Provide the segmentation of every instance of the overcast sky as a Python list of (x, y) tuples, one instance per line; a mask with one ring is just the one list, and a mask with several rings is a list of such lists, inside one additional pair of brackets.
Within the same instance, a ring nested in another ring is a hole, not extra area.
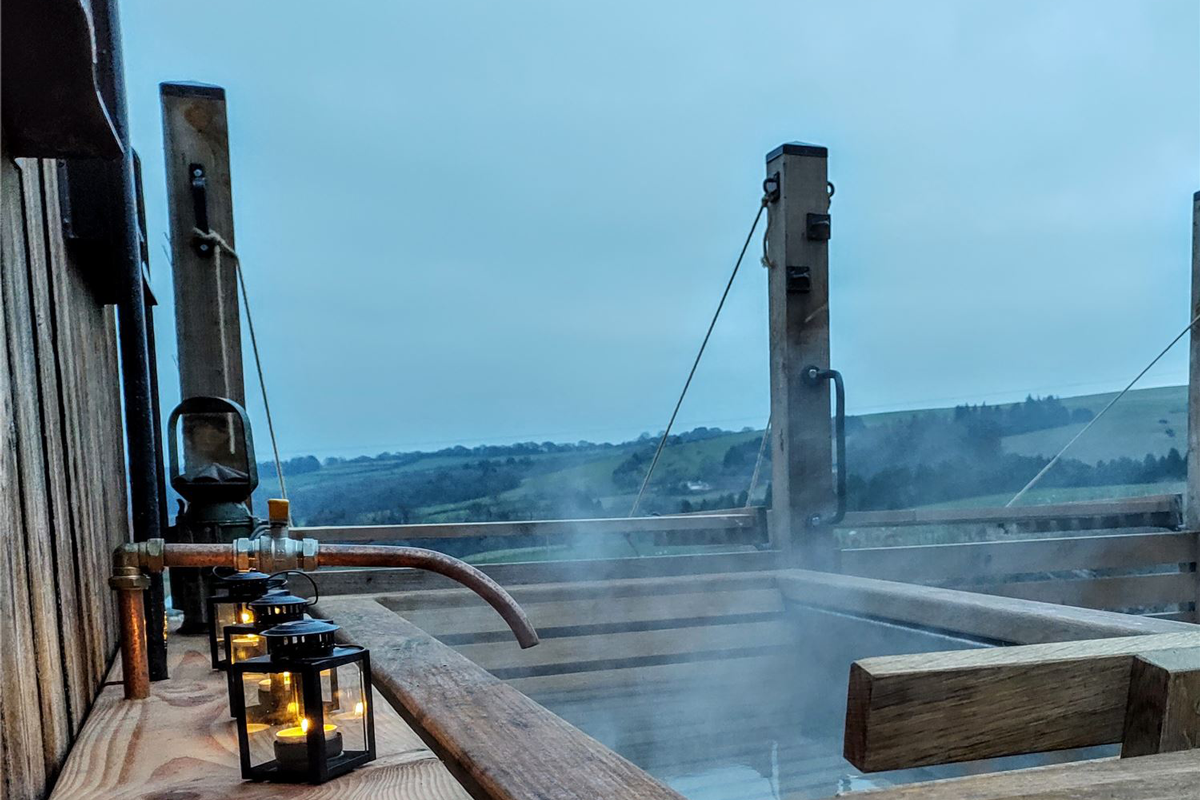
[[(663, 428), (758, 203), (764, 153), (786, 140), (826, 144), (837, 189), (830, 256), (833, 365), (845, 373), (851, 412), (1017, 399), (1028, 393), (1078, 394), (1119, 388), (1187, 324), (1192, 193), (1200, 188), (1200, 6), (1193, 0), (1037, 2), (453, 2), (210, 2), (203, 5), (127, 0), (122, 7), (133, 137), (144, 163), (159, 325), (160, 375), (166, 408), (178, 400), (169, 267), (159, 243), (167, 229), (158, 82), (190, 79), (223, 85), (229, 102), (236, 226), (282, 451), (325, 456), (520, 440), (619, 440)], [(766, 275), (755, 258), (744, 266), (685, 404), (678, 425), (763, 426), (768, 410)], [(1147, 386), (1184, 383), (1187, 355), (1182, 345), (1144, 380)], [(263, 459), (269, 453), (248, 351), (247, 386)]]

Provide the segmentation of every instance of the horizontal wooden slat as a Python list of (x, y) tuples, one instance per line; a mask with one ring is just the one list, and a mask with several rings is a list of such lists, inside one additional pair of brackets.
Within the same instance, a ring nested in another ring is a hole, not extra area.
[(547, 639), (534, 649), (520, 650), (513, 641), (457, 646), (458, 651), (489, 671), (516, 675), (553, 665), (555, 673), (593, 668), (611, 669), (662, 660), (671, 661), (687, 655), (714, 660), (730, 652), (759, 650), (787, 645), (794, 641), (794, 631), (783, 619), (732, 625), (701, 626)]
[[(775, 551), (754, 551), (741, 553), (663, 556), (632, 558), (537, 562), (485, 565), (478, 567), (507, 588), (517, 584), (548, 583), (578, 581), (604, 581), (635, 578), (662, 577), (775, 569), (781, 562), (780, 554)], [(445, 577), (420, 570), (419, 569), (339, 569), (319, 570), (313, 574), (323, 596), (348, 594), (403, 592), (458, 587), (456, 583)]]
[(1006, 643), (1027, 644), (1089, 638), (1200, 630), (1194, 626), (1184, 623), (984, 594), (851, 576), (841, 576), (802, 570), (786, 570), (778, 573), (776, 580), (786, 600), (815, 607), (926, 627)]
[(1179, 800), (1196, 796), (1196, 788), (1200, 783), (1200, 749), (1131, 759), (1103, 759), (915, 784), (851, 795), (862, 800), (1116, 800)]
[(505, 684), (372, 599), (331, 598), (314, 607), (317, 614), (335, 617), (342, 625), (343, 640), (370, 648), (376, 687), (468, 787), (477, 800), (495, 800), (629, 798), (639, 800), (682, 800), (681, 796), (513, 688)]
[[(564, 635), (569, 631), (592, 626), (610, 626), (618, 630), (642, 623), (660, 623), (678, 620), (714, 622), (726, 617), (782, 612), (782, 597), (776, 588), (754, 590), (669, 594), (648, 596), (605, 597), (532, 603), (519, 600), (543, 639)], [(494, 610), (481, 604), (465, 608), (404, 610), (402, 614), (411, 622), (438, 637), (467, 637), (480, 634), (508, 634), (508, 627)], [(395, 610), (386, 596), (379, 601)]]
[(859, 770), (877, 771), (1106, 744), (1121, 740), (1132, 656), (1159, 649), (1200, 645), (1200, 627), (1193, 632), (872, 658), (856, 662), (851, 669), (845, 729), (845, 755)]
[(1149, 533), (1143, 534), (1084, 537), (1063, 537), (1009, 541), (853, 549), (841, 551), (842, 572), (855, 575), (912, 582), (929, 581), (948, 581), (955, 578), (1086, 569), (1136, 568), (1162, 564), (1195, 562), (1197, 553), (1197, 536), (1193, 533)]
[(323, 541), (340, 542), (485, 537), (599, 535), (682, 531), (725, 530), (765, 531), (761, 523), (760, 511), (753, 509), (737, 512), (674, 515), (628, 518), (611, 518), (395, 525), (302, 527), (294, 529), (298, 535)]
[(1028, 581), (972, 586), (972, 590), (1000, 596), (1095, 609), (1115, 609), (1155, 607), (1195, 601), (1197, 588), (1196, 572), (1142, 575), (1071, 580)]
[[(1180, 495), (1170, 494), (1127, 499), (1063, 503), (1021, 507), (934, 509), (927, 508), (887, 511), (849, 512), (837, 527), (841, 528), (988, 523), (1028, 523), (1129, 517), (1150, 515), (1158, 517), (1157, 524), (1167, 528), (1180, 525), (1182, 504)], [(1112, 525), (1128, 524), (1116, 519)], [(1102, 524), (1094, 527), (1110, 527)]]

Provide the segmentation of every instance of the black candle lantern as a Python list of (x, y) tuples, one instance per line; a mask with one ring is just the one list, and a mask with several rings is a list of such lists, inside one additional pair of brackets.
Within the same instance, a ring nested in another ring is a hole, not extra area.
[[(224, 651), (228, 656), (228, 664), (235, 663), (267, 654), (267, 639), (262, 635), (265, 630), (280, 624), (308, 619), (306, 612), (311, 602), (292, 594), (285, 589), (271, 589), (263, 596), (246, 604), (251, 621), (224, 626)], [(233, 672), (229, 671), (230, 715), (236, 717), (237, 713), (233, 703)]]
[(261, 632), (267, 643), (268, 655), (236, 661), (230, 665), (232, 704), (236, 711), (242, 776), (251, 780), (322, 783), (375, 759), (375, 750), (369, 652), (360, 646), (335, 646), (334, 635), (339, 626), (321, 620), (300, 620), (281, 624)]
[(227, 640), (223, 632), (227, 626), (252, 623), (254, 619), (250, 603), (264, 596), (270, 590), (282, 585), (285, 579), (254, 571), (247, 571), (216, 576), (216, 592), (207, 600), (211, 657), (213, 669), (224, 670), (228, 664)]

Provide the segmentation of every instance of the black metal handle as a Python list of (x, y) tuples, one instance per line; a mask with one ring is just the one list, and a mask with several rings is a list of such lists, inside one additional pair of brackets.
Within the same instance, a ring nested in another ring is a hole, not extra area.
[(808, 366), (803, 371), (804, 379), (811, 385), (817, 385), (826, 380), (832, 380), (835, 388), (835, 437), (837, 468), (835, 489), (837, 504), (835, 513), (830, 517), (824, 517), (818, 513), (813, 515), (808, 519), (811, 526), (838, 524), (846, 514), (847, 492), (845, 401), (845, 392), (843, 378), (839, 371), (831, 369), (821, 369), (815, 366)]

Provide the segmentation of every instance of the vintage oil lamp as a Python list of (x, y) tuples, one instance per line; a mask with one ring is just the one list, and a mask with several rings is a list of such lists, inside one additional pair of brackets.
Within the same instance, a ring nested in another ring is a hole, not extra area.
[(333, 636), (340, 626), (325, 621), (306, 619), (283, 623), (261, 632), (267, 643), (267, 654), (233, 662), (230, 666), (231, 701), (237, 721), (242, 776), (251, 780), (321, 783), (375, 759), (375, 751), (369, 651), (359, 646), (336, 646)]
[[(172, 532), (174, 541), (201, 543), (231, 542), (239, 538), (250, 537), (262, 523), (250, 513), (247, 502), (258, 484), (251, 429), (245, 409), (232, 400), (216, 397), (192, 397), (186, 399), (173, 410), (168, 420), (168, 445), (171, 487), (184, 499)], [(175, 606), (184, 612), (183, 633), (201, 633), (210, 623), (206, 599), (213, 593), (209, 574), (193, 569), (178, 569), (172, 576), (172, 593)]]

